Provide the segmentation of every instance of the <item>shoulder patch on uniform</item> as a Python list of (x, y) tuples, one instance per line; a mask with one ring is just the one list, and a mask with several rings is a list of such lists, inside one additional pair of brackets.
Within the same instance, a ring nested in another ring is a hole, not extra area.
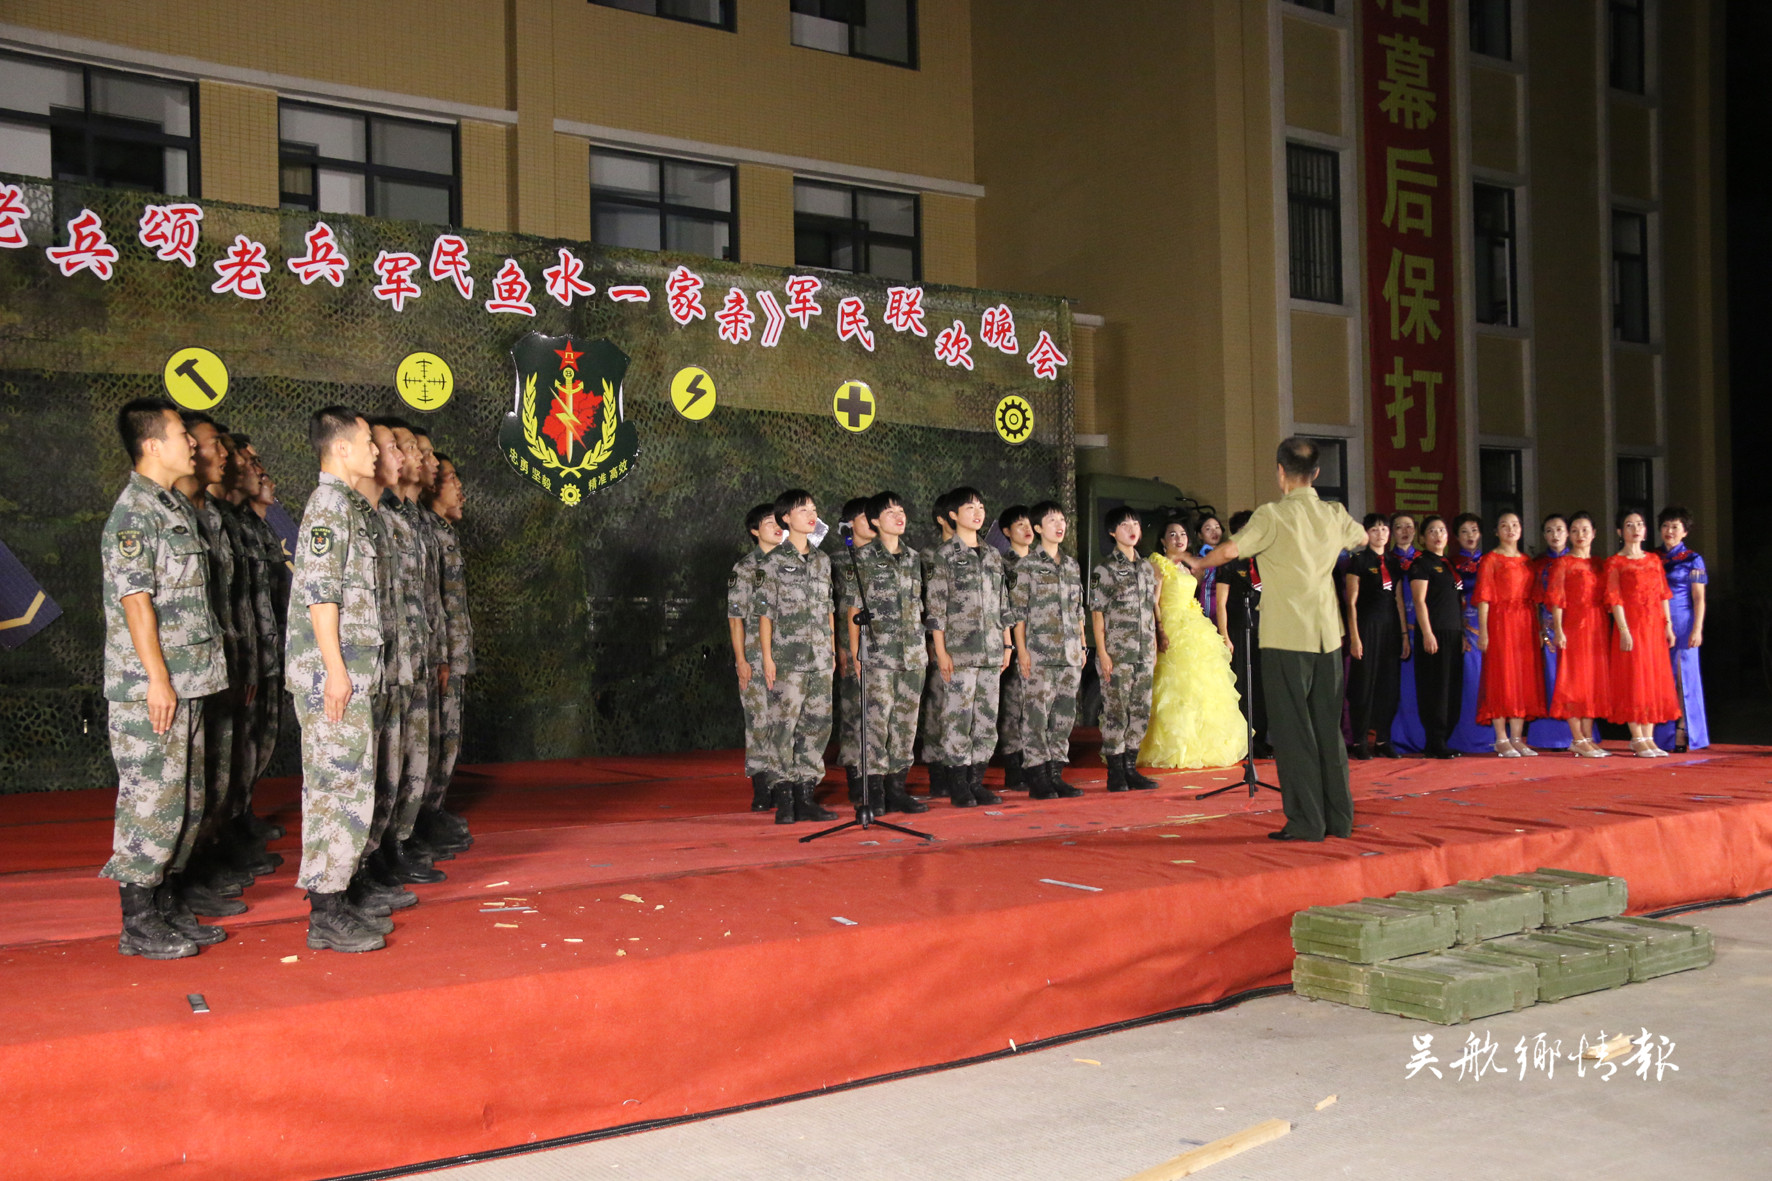
[(317, 557), (324, 556), (332, 549), (332, 529), (322, 526), (313, 528), (311, 532), (310, 545), (313, 555)]
[(143, 530), (130, 528), (119, 530), (116, 535), (118, 551), (121, 557), (127, 560), (133, 560), (141, 556), (143, 549)]
[(729, 587), (735, 587), (739, 584), (740, 576), (739, 572), (736, 568), (730, 572), (728, 583)]

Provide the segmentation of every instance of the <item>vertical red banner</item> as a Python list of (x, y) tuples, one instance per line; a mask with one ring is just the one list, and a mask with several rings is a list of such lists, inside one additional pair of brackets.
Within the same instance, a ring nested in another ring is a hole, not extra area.
[(1459, 510), (1455, 239), (1454, 162), (1452, 146), (1454, 0), (1356, 0), (1361, 5), (1367, 292), (1371, 385), (1371, 441), (1378, 506), (1384, 510), (1451, 514)]

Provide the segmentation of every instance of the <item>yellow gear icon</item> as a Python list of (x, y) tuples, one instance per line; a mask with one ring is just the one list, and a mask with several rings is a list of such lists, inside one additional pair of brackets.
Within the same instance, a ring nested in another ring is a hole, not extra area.
[(1031, 437), (1034, 424), (1034, 412), (1029, 402), (1021, 396), (1012, 394), (1005, 397), (998, 403), (995, 412), (995, 424), (997, 432), (1004, 441), (1012, 445), (1019, 445)]

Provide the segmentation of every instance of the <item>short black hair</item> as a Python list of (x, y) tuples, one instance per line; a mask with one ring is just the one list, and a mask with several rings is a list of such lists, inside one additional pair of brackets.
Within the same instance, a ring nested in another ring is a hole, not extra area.
[[(1445, 518), (1439, 514), (1429, 514), (1423, 517), (1419, 525), (1419, 532), (1424, 538), (1431, 525), (1436, 522), (1446, 525)], [(1449, 540), (1451, 531), (1448, 528)]]
[(1563, 514), (1559, 512), (1552, 512), (1545, 515), (1541, 522), (1541, 530), (1549, 525), (1553, 520), (1560, 520), (1564, 522), (1566, 529), (1569, 523), (1568, 518)]
[(1385, 514), (1378, 512), (1368, 512), (1363, 519), (1363, 527), (1368, 530), (1381, 523), (1389, 527), (1391, 521)]
[(232, 432), (231, 435), (234, 443), (239, 447), (243, 449), (251, 446), (251, 437), (247, 434), (239, 432)]
[(429, 430), (417, 424), (408, 427), (415, 436), (427, 439), (431, 438)]
[(778, 522), (784, 530), (788, 528), (786, 519), (786, 515), (797, 507), (815, 501), (810, 492), (803, 489), (796, 488), (783, 491), (773, 502), (773, 512)]
[(1276, 453), (1277, 463), (1294, 479), (1313, 479), (1319, 467), (1319, 452), (1316, 444), (1307, 438), (1292, 436), (1282, 441), (1278, 446)]
[(1419, 527), (1419, 520), (1414, 513), (1400, 510), (1391, 514), (1389, 519), (1393, 530), (1399, 520), (1408, 519), (1413, 526)]
[(1229, 520), (1228, 525), (1229, 531), (1234, 534), (1241, 531), (1252, 517), (1254, 511), (1245, 509), (1234, 513)]
[(864, 513), (868, 503), (868, 497), (853, 497), (844, 502), (840, 520), (846, 522), (852, 522), (855, 517)]
[(1061, 503), (1047, 498), (1036, 503), (1031, 508), (1027, 509), (1025, 514), (1031, 525), (1037, 530), (1047, 516), (1054, 512), (1065, 515), (1065, 511)]
[(1582, 520), (1586, 520), (1591, 526), (1595, 526), (1595, 522), (1591, 513), (1586, 510), (1579, 510), (1568, 517), (1568, 524), (1571, 530), (1576, 523)]
[(1523, 515), (1517, 510), (1510, 508), (1505, 508), (1497, 512), (1495, 519), (1495, 526), (1498, 529), (1502, 519), (1510, 515), (1514, 516), (1521, 524), (1523, 529)]
[(1199, 515), (1190, 531), (1196, 535), (1202, 531), (1206, 523), (1210, 521), (1218, 521), (1222, 531), (1225, 524), (1215, 512), (1206, 512)]
[(342, 405), (332, 405), (320, 409), (311, 414), (308, 432), (309, 443), (317, 456), (323, 463), (329, 446), (340, 437), (353, 431), (358, 420), (365, 417), (353, 409)]
[(1122, 505), (1110, 510), (1105, 516), (1104, 523), (1106, 531), (1111, 534), (1122, 523), (1128, 520), (1141, 520), (1137, 510), (1128, 505)]
[(440, 451), (433, 451), (433, 457), (441, 463), (447, 462), (454, 466), (455, 462), (452, 457)]
[(186, 410), (181, 410), (180, 415), (188, 432), (193, 430), (198, 424), (207, 424), (219, 430), (215, 421), (211, 416), (200, 411)]
[(747, 533), (756, 534), (760, 532), (761, 524), (768, 518), (774, 514), (774, 502), (765, 502), (752, 507), (747, 513), (745, 519), (745, 528)]
[(902, 508), (906, 507), (902, 498), (894, 491), (884, 490), (867, 499), (865, 511), (869, 523), (877, 525), (879, 519), (886, 510), (894, 506)]
[(1672, 521), (1679, 521), (1688, 534), (1692, 531), (1692, 522), (1690, 513), (1684, 506), (1676, 505), (1666, 506), (1657, 516), (1657, 528)]
[(982, 493), (977, 489), (970, 486), (959, 486), (949, 491), (945, 499), (945, 507), (943, 511), (943, 519), (952, 518), (950, 523), (957, 527), (957, 510), (976, 499), (983, 507), (984, 501)]
[(1621, 530), (1627, 518), (1631, 515), (1636, 515), (1644, 521), (1646, 531), (1647, 527), (1648, 514), (1637, 508), (1631, 507), (1619, 508), (1615, 522), (1615, 529)]
[(951, 493), (941, 493), (933, 502), (931, 508), (931, 520), (938, 525), (948, 525), (946, 514)]
[(179, 408), (166, 396), (151, 396), (134, 399), (126, 403), (118, 412), (117, 425), (120, 440), (129, 456), (132, 465), (141, 459), (142, 445), (147, 439), (160, 439), (164, 437), (165, 411), (179, 412)]
[(1016, 504), (1008, 507), (1001, 512), (997, 520), (998, 528), (1006, 535), (1016, 522), (1024, 519), (1029, 520), (1031, 524), (1035, 523), (1030, 509), (1026, 505)]
[(380, 420), (380, 425), (384, 425), (390, 429), (405, 429), (410, 431), (412, 429), (405, 419), (395, 416), (385, 416)]
[(1454, 519), (1449, 529), (1454, 536), (1460, 531), (1466, 523), (1475, 523), (1481, 532), (1486, 529), (1485, 523), (1481, 517), (1473, 513), (1466, 512), (1458, 514)]

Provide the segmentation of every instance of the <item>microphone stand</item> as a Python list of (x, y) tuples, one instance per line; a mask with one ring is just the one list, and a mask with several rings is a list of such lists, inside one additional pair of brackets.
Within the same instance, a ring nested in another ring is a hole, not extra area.
[(801, 838), (799, 843), (807, 843), (856, 827), (864, 830), (876, 826), (928, 841), (936, 839), (931, 835), (880, 819), (874, 814), (868, 785), (867, 704), (867, 656), (873, 619), (867, 603), (865, 587), (855, 555), (854, 540), (846, 524), (844, 539), (861, 606), (856, 616), (859, 640), (855, 661), (859, 690), (858, 698), (860, 715), (858, 773), (861, 779), (862, 789), (853, 819)]
[(1202, 800), (1246, 786), (1250, 798), (1257, 797), (1259, 787), (1278, 792), (1280, 788), (1259, 779), (1256, 771), (1253, 750), (1255, 735), (1253, 716), (1255, 705), (1252, 669), (1254, 586), (1246, 583), (1239, 591), (1243, 610), (1242, 641), (1241, 645), (1244, 673), (1243, 683), (1247, 692), (1245, 715), (1248, 734), (1242, 781), (1198, 795), (1194, 800)]

